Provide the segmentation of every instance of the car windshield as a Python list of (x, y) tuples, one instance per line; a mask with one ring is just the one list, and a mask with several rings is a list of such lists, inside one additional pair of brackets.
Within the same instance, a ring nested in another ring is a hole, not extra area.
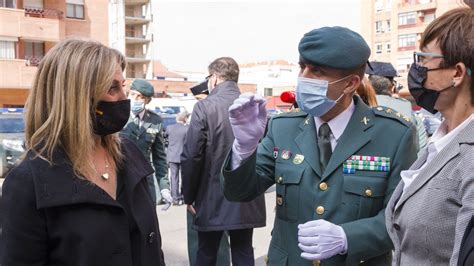
[(25, 131), (24, 121), (22, 117), (0, 117), (0, 133), (21, 133)]

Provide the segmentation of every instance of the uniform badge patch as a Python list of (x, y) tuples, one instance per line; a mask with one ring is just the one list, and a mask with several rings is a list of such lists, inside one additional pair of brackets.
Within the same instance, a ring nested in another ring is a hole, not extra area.
[(299, 165), (297, 164), (301, 164), (304, 160), (304, 155), (298, 154), (296, 154), (293, 160), (293, 163)]
[(370, 156), (354, 155), (344, 162), (343, 167), (343, 172), (346, 174), (355, 174), (357, 170), (365, 171), (388, 172), (390, 171), (390, 157)]
[(292, 154), (291, 151), (287, 150), (283, 150), (282, 153), (281, 158), (285, 160), (286, 160), (290, 159)]
[(276, 146), (273, 150), (273, 155), (274, 159), (278, 158), (279, 150)]

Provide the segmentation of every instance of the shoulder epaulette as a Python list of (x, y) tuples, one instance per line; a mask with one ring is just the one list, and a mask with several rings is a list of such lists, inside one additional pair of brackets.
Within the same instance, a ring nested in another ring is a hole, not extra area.
[(375, 115), (389, 118), (395, 120), (396, 120), (407, 126), (411, 126), (413, 123), (412, 119), (393, 109), (381, 106), (376, 106), (378, 107), (373, 107), (372, 109)]
[(296, 108), (289, 111), (278, 114), (273, 117), (274, 119), (278, 118), (293, 117), (306, 117), (307, 115), (308, 114), (302, 111), (298, 108)]

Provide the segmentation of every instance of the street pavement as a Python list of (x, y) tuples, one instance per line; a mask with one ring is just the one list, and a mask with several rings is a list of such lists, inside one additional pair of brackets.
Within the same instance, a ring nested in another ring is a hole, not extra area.
[[(188, 259), (187, 248), (186, 217), (186, 206), (172, 206), (166, 211), (162, 211), (161, 209), (164, 205), (157, 206), (157, 210), (162, 240), (162, 248), (165, 257), (166, 265), (175, 266), (185, 266), (189, 265)], [(265, 193), (266, 207), (267, 223), (266, 227), (255, 229), (253, 237), (254, 254), (257, 266), (264, 266), (265, 264), (264, 260), (270, 241), (271, 235), (271, 231), (273, 227), (275, 199), (275, 194), (273, 186)]]

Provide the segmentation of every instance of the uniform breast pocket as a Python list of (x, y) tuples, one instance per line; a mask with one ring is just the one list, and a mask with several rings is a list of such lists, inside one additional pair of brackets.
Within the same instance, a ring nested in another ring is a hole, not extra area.
[(346, 208), (351, 208), (352, 215), (356, 219), (371, 217), (377, 214), (383, 207), (384, 198), (387, 184), (386, 179), (381, 177), (364, 176), (358, 175), (344, 175), (344, 179), (343, 188), (344, 192), (342, 201), (346, 206)]
[(288, 163), (277, 163), (275, 172), (276, 190), (276, 209), (277, 217), (281, 219), (293, 222), (297, 222), (298, 213), (298, 209), (300, 197), (300, 184), (304, 171), (304, 167), (297, 167), (296, 165)]

